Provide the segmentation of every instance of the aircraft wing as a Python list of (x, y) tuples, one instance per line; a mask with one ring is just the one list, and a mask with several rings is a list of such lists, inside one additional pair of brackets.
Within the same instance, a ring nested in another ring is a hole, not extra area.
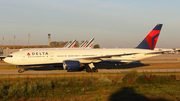
[(158, 51), (147, 53), (145, 54), (158, 54), (166, 52), (172, 52), (172, 50), (162, 50)]
[(99, 56), (95, 57), (81, 58), (84, 59), (96, 59), (109, 58), (116, 56), (120, 56), (133, 55), (138, 53), (130, 53), (128, 54), (124, 54), (112, 55)]
[(86, 63), (97, 62), (101, 62), (101, 60), (104, 60), (109, 59), (113, 57), (118, 57), (122, 56), (131, 55), (138, 54), (136, 53), (131, 53), (127, 54), (123, 54), (111, 55), (99, 56), (95, 56), (84, 58), (74, 59), (77, 60), (82, 63)]
[(115, 57), (126, 56), (138, 54), (148, 54), (146, 55), (151, 54), (155, 54), (164, 53), (161, 51), (154, 51), (156, 52), (142, 53), (126, 53), (122, 54), (110, 55), (98, 56), (94, 56), (85, 58), (75, 59), (81, 62), (82, 63), (95, 62), (100, 62), (102, 60), (108, 60), (114, 57), (115, 59)]

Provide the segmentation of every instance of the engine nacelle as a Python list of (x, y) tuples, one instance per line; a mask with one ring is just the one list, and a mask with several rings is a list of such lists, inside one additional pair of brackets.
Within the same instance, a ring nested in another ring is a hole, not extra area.
[(64, 70), (70, 70), (79, 69), (80, 67), (80, 62), (79, 61), (67, 60), (63, 62), (63, 66)]

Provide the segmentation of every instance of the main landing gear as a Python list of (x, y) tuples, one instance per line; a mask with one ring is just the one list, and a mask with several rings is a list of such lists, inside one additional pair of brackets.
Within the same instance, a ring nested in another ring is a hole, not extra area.
[(86, 68), (86, 72), (89, 72), (87, 73), (92, 72), (97, 72), (99, 71), (95, 68), (90, 69), (92, 68)]
[[(89, 64), (88, 65), (90, 66), (86, 68), (86, 72), (98, 72), (98, 71), (95, 67), (93, 63)], [(90, 68), (89, 69), (89, 67), (90, 67)]]

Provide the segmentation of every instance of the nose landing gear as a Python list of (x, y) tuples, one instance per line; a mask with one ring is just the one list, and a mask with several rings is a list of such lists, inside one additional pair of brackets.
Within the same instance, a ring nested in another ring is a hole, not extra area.
[(16, 66), (18, 69), (18, 73), (22, 73), (23, 71), (21, 67), (22, 66)]
[(20, 69), (18, 69), (18, 72), (20, 73), (24, 72)]

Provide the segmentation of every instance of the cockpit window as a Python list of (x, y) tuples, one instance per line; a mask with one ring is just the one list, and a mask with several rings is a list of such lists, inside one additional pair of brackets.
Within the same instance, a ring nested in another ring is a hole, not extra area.
[(13, 55), (9, 55), (6, 57), (13, 57)]

